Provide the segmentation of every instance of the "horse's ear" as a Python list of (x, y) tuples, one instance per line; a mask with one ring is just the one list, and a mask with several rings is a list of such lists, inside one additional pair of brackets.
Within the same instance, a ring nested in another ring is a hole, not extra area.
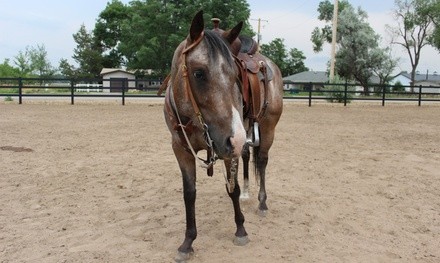
[(230, 30), (226, 31), (223, 36), (227, 41), (231, 44), (236, 40), (240, 33), (243, 26), (243, 22), (241, 20), (235, 27)]
[(198, 39), (202, 32), (203, 32), (204, 28), (203, 10), (201, 10), (195, 15), (192, 21), (190, 29), (190, 38), (192, 42), (193, 42)]

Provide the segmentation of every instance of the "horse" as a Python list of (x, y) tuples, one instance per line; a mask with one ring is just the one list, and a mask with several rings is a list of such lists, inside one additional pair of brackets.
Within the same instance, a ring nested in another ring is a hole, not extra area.
[[(242, 21), (228, 31), (210, 30), (204, 28), (203, 11), (199, 11), (193, 18), (187, 38), (179, 44), (174, 53), (170, 74), (164, 82), (163, 86), (166, 90), (164, 108), (165, 121), (171, 134), (172, 149), (177, 160), (181, 172), (183, 184), (183, 193), (186, 215), (186, 228), (184, 241), (178, 248), (177, 262), (183, 262), (189, 259), (194, 252), (193, 243), (197, 236), (195, 211), (196, 189), (196, 163), (207, 169), (208, 176), (213, 176), (213, 166), (218, 159), (223, 159), (226, 169), (225, 182), (227, 192), (232, 201), (235, 217), (236, 228), (234, 244), (240, 246), (246, 245), (250, 240), (244, 226), (245, 219), (240, 207), (240, 198), (241, 192), (237, 177), (239, 158), (243, 158), (244, 184), (247, 193), (249, 185), (249, 171), (250, 147), (254, 147), (253, 151), (255, 170), (258, 175), (260, 188), (258, 196), (260, 211), (264, 213), (268, 210), (266, 203), (265, 172), (268, 161), (268, 153), (274, 139), (274, 130), (282, 112), (282, 80), (279, 68), (267, 58), (265, 61), (273, 76), (270, 81), (260, 81), (259, 85), (266, 85), (264, 112), (258, 119), (246, 115), (243, 86), (243, 67), (237, 58), (241, 45), (239, 35), (243, 25)], [(206, 159), (199, 157), (198, 152), (206, 150)], [(259, 141), (257, 146), (254, 139), (256, 135)]]

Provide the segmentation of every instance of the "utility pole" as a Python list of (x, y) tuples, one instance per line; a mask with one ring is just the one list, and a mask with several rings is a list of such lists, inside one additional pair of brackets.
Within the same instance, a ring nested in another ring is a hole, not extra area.
[(252, 19), (250, 20), (257, 21), (258, 21), (257, 34), (257, 41), (258, 45), (260, 44), (261, 36), (261, 24), (262, 20), (264, 22), (269, 22), (268, 20), (264, 20), (260, 18), (256, 19)]
[(335, 64), (336, 44), (337, 33), (338, 15), (338, 0), (335, 0), (334, 3), (333, 19), (332, 26), (332, 36), (331, 53), (331, 57), (330, 74), (329, 78), (331, 83), (333, 81), (335, 73)]

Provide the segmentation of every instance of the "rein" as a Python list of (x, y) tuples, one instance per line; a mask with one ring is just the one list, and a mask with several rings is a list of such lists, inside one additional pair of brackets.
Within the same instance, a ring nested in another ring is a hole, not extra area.
[[(169, 95), (169, 103), (178, 121), (177, 125), (180, 129), (186, 142), (188, 148), (201, 168), (207, 169), (209, 177), (213, 175), (213, 166), (219, 158), (218, 157), (214, 150), (213, 143), (209, 133), (208, 126), (204, 120), (202, 113), (194, 97), (188, 75), (188, 68), (186, 64), (186, 55), (202, 41), (204, 37), (203, 31), (200, 36), (192, 43), (183, 50), (181, 55), (182, 61), (181, 69), (182, 71), (182, 77), (185, 79), (184, 82), (185, 93), (191, 102), (192, 107), (203, 130), (203, 134), (206, 145), (208, 147), (207, 152), (207, 159), (205, 160), (199, 157), (191, 144), (188, 134), (186, 130), (191, 123), (190, 121), (184, 125), (182, 121), (174, 99), (174, 91), (172, 90), (173, 86), (177, 87), (176, 83), (171, 83), (175, 85), (168, 85), (172, 75), (168, 75), (159, 89), (158, 94), (159, 95), (170, 86)], [(238, 160), (232, 159), (230, 168), (231, 178), (228, 179), (226, 174), (224, 173), (226, 184), (226, 188), (230, 194), (234, 191), (238, 165)], [(173, 81), (177, 82), (177, 78)]]
[(187, 53), (197, 46), (202, 40), (205, 34), (202, 32), (198, 39), (197, 39), (187, 47), (183, 50), (182, 55), (182, 75), (185, 80), (185, 88), (186, 94), (189, 98), (191, 102), (193, 109), (202, 128), (205, 142), (208, 148), (208, 155), (206, 160), (198, 157), (194, 149), (191, 144), (185, 128), (186, 127), (182, 122), (175, 103), (174, 98), (171, 91), (171, 103), (179, 122), (178, 125), (180, 127), (186, 141), (187, 145), (194, 157), (199, 163), (200, 167), (208, 169), (208, 174), (212, 174), (212, 168), (218, 158), (214, 150), (213, 143), (208, 130), (208, 126), (204, 120), (202, 114), (198, 105), (195, 100), (189, 80), (188, 73), (188, 68), (186, 64), (186, 57)]

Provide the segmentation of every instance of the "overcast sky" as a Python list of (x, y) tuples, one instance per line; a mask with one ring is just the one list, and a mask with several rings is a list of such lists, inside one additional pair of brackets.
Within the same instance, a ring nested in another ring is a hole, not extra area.
[[(0, 0), (0, 64), (7, 58), (13, 59), (20, 50), (25, 50), (26, 46), (35, 46), (44, 44), (53, 66), (58, 66), (60, 58), (66, 58), (73, 62), (72, 57), (75, 44), (72, 35), (77, 32), (83, 22), (88, 30), (92, 30), (99, 14), (106, 6), (108, 0), (79, 0), (71, 1), (49, 0), (30, 1), (26, 0)], [(251, 11), (251, 24), (257, 32), (257, 19), (262, 19), (261, 27), (262, 43), (267, 43), (276, 38), (284, 38), (287, 49), (297, 48), (306, 54), (306, 66), (313, 70), (322, 71), (326, 70), (327, 65), (330, 55), (330, 48), (327, 44), (321, 53), (313, 53), (310, 37), (312, 30), (317, 26), (323, 26), (317, 18), (317, 8), (320, 0), (248, 0)], [(359, 6), (368, 13), (370, 25), (383, 38), (382, 46), (388, 45), (389, 37), (384, 29), (386, 24), (395, 25), (391, 13), (394, 6), (394, 0), (351, 0), (350, 2), (355, 8)], [(440, 53), (427, 45), (422, 52), (422, 56), (418, 70), (423, 73), (436, 71), (440, 73)], [(411, 69), (408, 57), (404, 50), (396, 46), (392, 46), (394, 56), (401, 58), (397, 71)], [(125, 4), (130, 0), (122, 0)]]

